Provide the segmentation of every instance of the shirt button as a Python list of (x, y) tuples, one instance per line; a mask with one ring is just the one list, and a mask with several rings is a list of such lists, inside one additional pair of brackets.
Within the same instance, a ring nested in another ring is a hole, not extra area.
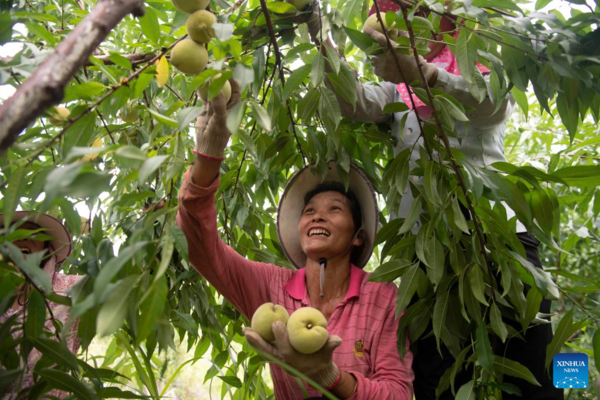
[(474, 155), (473, 157), (472, 155), (472, 160), (474, 161), (478, 161), (478, 156)]
[(487, 159), (488, 163), (492, 161), (492, 157), (491, 156), (487, 156)]
[(498, 141), (498, 135), (496, 134), (494, 135), (493, 136), (493, 141), (496, 142)]

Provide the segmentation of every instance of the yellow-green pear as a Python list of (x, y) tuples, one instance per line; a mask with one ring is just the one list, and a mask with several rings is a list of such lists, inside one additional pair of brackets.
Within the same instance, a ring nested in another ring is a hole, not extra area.
[(327, 341), (329, 336), (327, 329), (327, 321), (323, 314), (317, 309), (309, 307), (304, 307), (296, 310), (290, 317), (288, 321), (287, 328), (290, 343), (295, 350), (304, 354), (311, 354), (321, 349)]
[(199, 10), (207, 9), (206, 8), (211, 0), (173, 0), (173, 3), (176, 8), (186, 13), (191, 14)]
[(186, 23), (186, 29), (189, 36), (195, 41), (204, 44), (210, 42), (215, 36), (215, 32), (213, 26), (213, 24), (217, 22), (216, 16), (212, 13), (206, 10), (199, 10), (190, 15)]
[(190, 39), (184, 39), (177, 44), (172, 50), (170, 60), (172, 65), (180, 71), (186, 74), (197, 74), (204, 70), (208, 62), (208, 53), (204, 46)]
[(64, 107), (55, 107), (54, 110), (55, 110), (55, 114), (54, 114), (49, 117), (49, 121), (52, 125), (57, 126), (65, 126), (67, 122), (70, 115), (70, 110)]
[[(377, 13), (375, 13), (368, 17), (368, 18), (365, 22), (363, 28), (363, 33), (366, 28), (370, 28), (380, 33), (384, 33), (379, 20), (377, 17)], [(389, 27), (386, 21), (386, 17), (384, 13), (381, 13), (381, 18), (390, 38), (392, 39), (396, 39), (398, 35), (398, 29), (394, 29), (395, 22)]]
[(275, 339), (272, 329), (272, 324), (277, 321), (280, 321), (286, 324), (290, 315), (284, 307), (268, 302), (258, 307), (253, 316), (251, 322), (251, 328), (257, 333), (266, 341), (274, 341)]
[[(221, 89), (221, 93), (225, 96), (226, 103), (228, 103), (231, 97), (232, 89), (231, 90), (231, 85), (229, 81), (226, 81)], [(207, 83), (203, 85), (198, 89), (198, 93), (203, 102), (208, 102), (209, 83)], [(219, 74), (214, 77), (215, 79), (219, 77), (221, 75)]]
[(120, 115), (122, 120), (127, 123), (132, 123), (138, 120), (139, 118), (139, 111), (136, 107), (131, 104), (129, 100), (128, 99), (126, 106), (121, 109)]

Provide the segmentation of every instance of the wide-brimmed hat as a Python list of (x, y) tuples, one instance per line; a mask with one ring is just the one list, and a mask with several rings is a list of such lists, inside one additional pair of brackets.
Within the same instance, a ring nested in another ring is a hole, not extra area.
[[(16, 211), (10, 224), (23, 220), (39, 225), (42, 228), (46, 229), (45, 234), (54, 238), (48, 241), (52, 247), (53, 252), (56, 256), (56, 262), (59, 263), (63, 262), (70, 254), (72, 250), (71, 236), (65, 226), (58, 220), (50, 215), (37, 213), (26, 211)], [(0, 229), (4, 229), (4, 214), (0, 214)]]
[[(335, 161), (330, 161), (326, 175), (322, 180), (314, 164), (305, 167), (299, 171), (290, 179), (285, 188), (278, 207), (277, 222), (277, 231), (281, 245), (288, 259), (298, 268), (303, 268), (306, 264), (307, 257), (301, 248), (298, 227), (301, 215), (305, 206), (304, 201), (305, 195), (322, 182), (341, 182), (336, 169)], [(362, 268), (366, 265), (373, 251), (378, 219), (378, 209), (374, 190), (371, 183), (364, 173), (356, 166), (351, 164), (349, 175), (349, 188), (355, 195), (361, 208), (362, 220), (362, 227), (364, 231), (364, 244), (355, 260), (355, 265)]]

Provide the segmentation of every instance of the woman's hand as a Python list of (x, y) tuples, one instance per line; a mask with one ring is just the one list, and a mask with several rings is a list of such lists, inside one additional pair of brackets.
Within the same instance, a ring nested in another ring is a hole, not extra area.
[[(405, 83), (410, 84), (415, 81), (422, 81), (414, 55), (405, 54), (389, 47), (386, 37), (381, 33), (370, 28), (366, 28), (364, 32), (372, 37), (381, 47), (385, 53), (372, 57), (373, 70), (375, 74), (386, 81), (396, 83)], [(437, 67), (425, 61), (423, 57), (419, 56), (419, 62), (426, 80), (425, 84), (430, 84), (437, 76)], [(395, 42), (391, 41), (393, 47)], [(423, 81), (420, 86), (424, 86)]]
[(226, 126), (227, 112), (240, 101), (240, 91), (239, 86), (235, 80), (230, 79), (231, 89), (231, 99), (226, 103), (225, 96), (221, 93), (211, 101), (205, 103), (203, 110), (196, 122), (196, 146), (194, 152), (200, 156), (210, 159), (221, 161), (224, 159), (224, 152), (231, 134)]
[(317, 352), (310, 354), (303, 354), (298, 352), (292, 347), (288, 337), (287, 329), (286, 325), (277, 320), (272, 327), (275, 338), (275, 342), (269, 343), (264, 340), (255, 332), (250, 328), (244, 328), (244, 333), (249, 344), (260, 353), (265, 353), (273, 356), (291, 366), (295, 369), (312, 379), (325, 388), (331, 387), (334, 383), (338, 382), (341, 375), (341, 371), (333, 361), (333, 353), (336, 348), (342, 344), (342, 339), (336, 335), (330, 335), (328, 340), (324, 346)]

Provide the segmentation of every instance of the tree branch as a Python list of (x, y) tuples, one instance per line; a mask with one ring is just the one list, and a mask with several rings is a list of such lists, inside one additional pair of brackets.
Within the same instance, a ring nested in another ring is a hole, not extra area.
[(142, 0), (99, 0), (96, 6), (91, 12), (44, 61), (38, 68), (0, 108), (0, 154), (6, 151), (15, 141), (19, 133), (51, 106), (58, 103), (63, 97), (65, 87), (80, 67), (87, 63), (89, 57), (97, 47), (124, 17), (130, 13), (139, 16), (143, 15), (145, 10)]

